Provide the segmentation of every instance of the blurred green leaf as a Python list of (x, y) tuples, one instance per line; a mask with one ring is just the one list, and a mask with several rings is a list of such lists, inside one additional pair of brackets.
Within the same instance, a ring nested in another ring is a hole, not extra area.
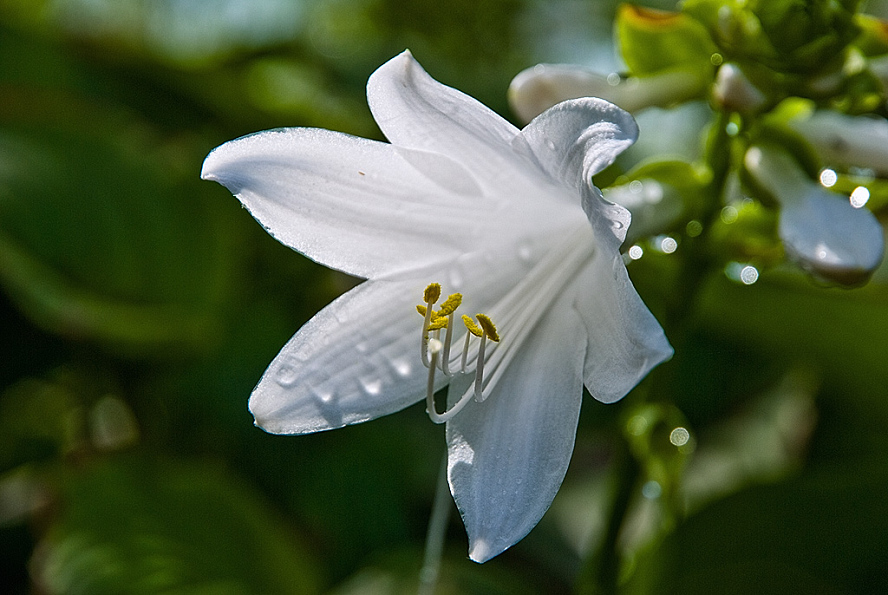
[(686, 14), (654, 10), (628, 4), (623, 4), (618, 12), (615, 26), (621, 54), (633, 75), (642, 76), (679, 68), (700, 71), (705, 78), (713, 68), (711, 57), (717, 50), (706, 29)]
[[(0, 130), (0, 280), (14, 301), (41, 327), (69, 338), (93, 340), (126, 352), (154, 351), (175, 346), (192, 348), (211, 339), (230, 286), (236, 233), (226, 212), (211, 205), (209, 193), (196, 184), (180, 185), (164, 171), (163, 161), (141, 151), (138, 142), (131, 142), (126, 130), (105, 129), (99, 135), (31, 130), (29, 135)], [(109, 136), (118, 133), (122, 140)]]
[(319, 578), (306, 548), (298, 543), (295, 531), (280, 522), (259, 497), (221, 467), (133, 457), (97, 462), (67, 473), (59, 491), (64, 502), (32, 560), (35, 580), (47, 594), (98, 595), (115, 593), (246, 594), (262, 593), (301, 594), (318, 592)]
[(888, 582), (888, 501), (884, 496), (888, 473), (881, 461), (860, 467), (821, 468), (780, 484), (751, 488), (706, 508), (683, 523), (660, 547), (653, 559), (643, 559), (629, 593), (736, 594), (752, 593), (780, 595), (786, 593), (876, 593)]

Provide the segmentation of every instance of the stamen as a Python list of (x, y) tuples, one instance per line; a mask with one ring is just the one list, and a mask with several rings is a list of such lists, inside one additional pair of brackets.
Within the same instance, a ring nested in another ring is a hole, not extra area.
[(492, 320), (487, 315), (479, 313), (476, 317), (480, 325), (489, 339), (495, 342), (501, 341), (496, 328)]
[[(450, 294), (437, 312), (432, 309), (433, 304), (441, 297), (441, 284), (431, 283), (426, 289), (423, 296), (426, 303), (416, 307), (418, 313), (424, 317), (421, 348), (422, 362), (429, 370), (428, 374), (426, 404), (427, 412), (433, 422), (442, 423), (450, 419), (460, 411), (473, 396), (477, 402), (483, 402), (483, 371), (487, 339), (499, 343), (500, 337), (495, 325), (486, 314), (476, 314), (477, 323), (470, 316), (462, 316), (463, 322), (468, 330), (461, 359), (461, 372), (466, 373), (470, 338), (473, 334), (481, 339), (476, 360), (474, 390), (467, 390), (457, 403), (442, 413), (437, 412), (434, 401), (436, 368), (440, 368), (445, 375), (452, 376), (450, 369), (450, 350), (453, 334), (453, 320), (456, 309), (461, 305), (462, 295), (458, 293)], [(447, 329), (443, 343), (439, 338), (441, 329)]]
[(437, 283), (430, 283), (424, 291), (424, 301), (428, 304), (433, 304), (437, 302), (440, 297), (441, 291), (441, 285)]
[[(490, 317), (484, 314), (476, 313), (477, 325), (468, 315), (463, 315), (463, 321), (470, 333), (481, 338), (476, 363), (474, 390), (475, 400), (480, 403), (484, 401), (486, 397), (483, 396), (483, 372), (485, 357), (485, 351), (486, 343), (488, 339), (495, 342), (499, 342), (500, 338), (496, 328)], [(464, 371), (467, 357), (469, 338), (469, 333), (467, 336), (462, 362)]]
[(424, 318), (421, 341), (421, 359), (424, 366), (429, 367), (428, 350), (429, 332), (434, 312), (431, 306), (440, 298), (441, 290), (440, 284), (436, 283), (431, 283), (425, 288), (423, 296), (426, 306), (417, 306), (417, 310)]

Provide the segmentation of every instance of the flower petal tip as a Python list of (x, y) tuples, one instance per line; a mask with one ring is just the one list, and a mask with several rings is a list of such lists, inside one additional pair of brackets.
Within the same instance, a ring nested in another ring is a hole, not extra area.
[(473, 561), (480, 564), (488, 561), (499, 554), (503, 552), (506, 548), (496, 551), (487, 540), (481, 539), (474, 539), (470, 545), (469, 554), (469, 558)]

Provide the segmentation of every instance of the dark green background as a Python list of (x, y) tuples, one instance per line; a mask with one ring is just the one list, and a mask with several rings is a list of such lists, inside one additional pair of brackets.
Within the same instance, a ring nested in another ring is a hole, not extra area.
[[(213, 147), (245, 133), (280, 126), (319, 126), (381, 139), (364, 101), (365, 80), (376, 67), (407, 47), (437, 79), (471, 94), (510, 119), (505, 90), (515, 73), (538, 62), (582, 62), (607, 72), (619, 66), (610, 38), (615, 3), (529, 0), (444, 1), (0, 0), (0, 454), (0, 583), (11, 593), (408, 593), (414, 591), (439, 462), (444, 452), (443, 429), (428, 422), (421, 405), (367, 424), (307, 437), (275, 437), (254, 428), (245, 401), (266, 365), (301, 324), (353, 283), (276, 244), (222, 186), (198, 180), (202, 159)], [(686, 520), (640, 549), (630, 544), (629, 591), (663, 593), (874, 593), (888, 584), (888, 275), (883, 269), (865, 289), (824, 288), (792, 272), (777, 268), (747, 288), (714, 271), (688, 309), (690, 331), (673, 339), (680, 351), (651, 381), (658, 401), (676, 404), (699, 446), (689, 465), (705, 495)], [(608, 407), (587, 398), (566, 486), (541, 524), (521, 543), (482, 567), (467, 560), (465, 532), (455, 515), (449, 527), (441, 590), (447, 593), (560, 593), (585, 588), (570, 530), (587, 522), (595, 545), (624, 424), (636, 398)], [(630, 266), (630, 274), (650, 308), (659, 315), (670, 303), (671, 264), (668, 256), (651, 255)], [(709, 456), (717, 470), (735, 470), (734, 482), (692, 467)], [(138, 429), (106, 444), (97, 433), (106, 426)]]

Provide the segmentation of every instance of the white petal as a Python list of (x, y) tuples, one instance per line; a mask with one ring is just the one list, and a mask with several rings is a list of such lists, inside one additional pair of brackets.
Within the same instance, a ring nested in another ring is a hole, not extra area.
[(287, 344), (269, 366), (251, 396), (249, 405), (258, 425), (270, 433), (301, 434), (336, 428), (364, 421), (400, 410), (424, 397), (427, 371), (421, 364), (419, 350), (422, 319), (414, 308), (421, 299), (424, 283), (416, 281), (367, 281), (339, 298), (311, 319)]
[[(562, 102), (543, 113), (528, 124), (521, 132), (519, 138), (526, 140), (535, 157), (552, 180), (560, 180), (569, 187), (579, 189), (591, 183), (592, 177), (612, 163), (616, 157), (633, 143), (638, 135), (638, 128), (632, 116), (615, 105), (597, 98), (582, 98)], [(513, 144), (521, 142), (517, 137)]]
[[(676, 188), (649, 178), (617, 186), (612, 186), (603, 190), (606, 200), (626, 208), (631, 214), (631, 223), (625, 241), (630, 244), (641, 238), (659, 233), (673, 225), (683, 213), (684, 205), (681, 195)], [(640, 186), (634, 182), (640, 182)]]
[(448, 473), (452, 493), (463, 517), (470, 540), (470, 557), (477, 562), (483, 562), (497, 555), (524, 537), (538, 522), (550, 505), (565, 475), (573, 448), (582, 395), (583, 328), (567, 300), (561, 299), (543, 319), (489, 397), (482, 403), (471, 402), (446, 425), (449, 452)]
[(620, 254), (600, 249), (578, 277), (576, 306), (588, 334), (588, 344), (583, 372), (586, 386), (592, 396), (601, 402), (610, 403), (621, 399), (655, 366), (671, 357), (673, 351), (660, 325), (644, 304), (632, 285)]
[[(469, 206), (476, 210), (483, 208), (470, 175), (456, 163), (440, 155), (404, 151), (407, 157), (390, 145), (325, 130), (296, 128), (266, 131), (234, 140), (215, 149), (204, 162), (202, 178), (217, 181), (229, 188), (276, 239), (327, 266), (365, 278), (376, 277), (451, 258), (474, 245), (481, 229), (466, 224), (464, 213)], [(448, 187), (441, 186), (446, 180), (454, 180)]]
[(519, 130), (478, 101), (463, 93), (440, 83), (427, 74), (409, 52), (404, 52), (377, 69), (369, 79), (367, 89), (369, 106), (378, 125), (389, 141), (395, 145), (443, 154), (460, 163), (472, 172), (485, 191), (502, 196), (504, 189), (516, 188), (516, 178), (523, 179), (527, 176), (522, 163), (511, 151), (509, 143)]

